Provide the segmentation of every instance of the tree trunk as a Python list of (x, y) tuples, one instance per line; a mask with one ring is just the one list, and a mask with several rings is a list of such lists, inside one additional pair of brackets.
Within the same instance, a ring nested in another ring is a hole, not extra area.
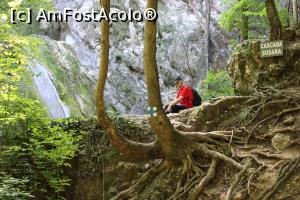
[[(287, 5), (286, 4), (288, 12), (291, 16), (292, 14), (292, 12), (290, 8), (291, 8), (290, 3), (291, 5), (291, 0), (288, 0)], [(290, 19), (289, 18), (288, 25), (289, 27), (293, 22), (292, 21), (294, 20)]]
[(298, 0), (293, 0), (293, 25), (296, 25), (298, 22)]
[[(145, 20), (144, 39), (144, 70), (146, 83), (147, 87), (148, 101), (148, 107), (157, 107), (157, 116), (149, 117), (149, 121), (153, 131), (158, 137), (162, 150), (165, 155), (167, 160), (173, 162), (177, 162), (182, 157), (178, 154), (179, 146), (177, 141), (181, 139), (181, 135), (176, 131), (170, 122), (163, 109), (161, 99), (159, 82), (159, 78), (156, 60), (156, 32), (157, 30), (156, 21), (151, 21)], [(158, 0), (147, 0), (147, 8), (152, 8), (157, 11)], [(185, 141), (180, 141), (183, 143)]]
[(249, 20), (248, 16), (247, 16), (243, 13), (247, 11), (247, 8), (244, 8), (242, 11), (242, 20), (241, 35), (241, 40), (243, 41), (248, 40), (249, 24)]
[(282, 37), (282, 27), (281, 23), (276, 7), (274, 0), (267, 0), (265, 3), (266, 7), (268, 22), (269, 20), (270, 32), (270, 40), (272, 41), (276, 40), (280, 40)]
[[(99, 72), (98, 79), (95, 92), (96, 105), (97, 117), (98, 122), (102, 129), (109, 135), (113, 145), (115, 147), (119, 150), (123, 158), (129, 161), (136, 161), (147, 160), (157, 158), (162, 158), (163, 156), (160, 150), (160, 147), (156, 141), (152, 143), (146, 144), (139, 143), (127, 140), (127, 139), (122, 137), (114, 127), (106, 112), (105, 107), (104, 96), (104, 92), (107, 75), (109, 60), (109, 22), (104, 19), (101, 23), (101, 36), (100, 67)], [(106, 9), (105, 10), (108, 14), (110, 10), (110, 0), (102, 0), (100, 1), (102, 8)]]
[(205, 42), (205, 63), (206, 71), (207, 75), (209, 70), (210, 70), (209, 63), (209, 56), (210, 44), (209, 46), (210, 42), (210, 29), (211, 13), (211, 3), (210, 1), (212, 0), (206, 0), (206, 27), (205, 36), (206, 34), (205, 39), (206, 37)]

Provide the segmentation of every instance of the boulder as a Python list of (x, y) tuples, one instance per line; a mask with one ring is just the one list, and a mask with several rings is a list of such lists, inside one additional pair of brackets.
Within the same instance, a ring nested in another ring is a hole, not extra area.
[(238, 45), (234, 51), (227, 67), (229, 73), (233, 80), (235, 92), (240, 95), (247, 95), (251, 94), (256, 91), (257, 87), (267, 87), (284, 88), (298, 85), (300, 80), (300, 76), (296, 75), (300, 73), (300, 64), (299, 60), (300, 52), (300, 43), (298, 42), (286, 40), (284, 42), (284, 55), (280, 57), (264, 58), (260, 58), (260, 44), (263, 40), (253, 40), (251, 41), (246, 41)]
[(288, 147), (290, 145), (291, 137), (292, 136), (285, 134), (279, 133), (275, 135), (272, 139), (272, 144), (273, 148), (274, 148), (279, 151), (281, 151)]

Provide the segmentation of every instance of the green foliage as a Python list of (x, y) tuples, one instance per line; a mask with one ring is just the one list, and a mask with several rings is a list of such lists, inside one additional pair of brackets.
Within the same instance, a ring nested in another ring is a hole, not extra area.
[[(223, 6), (228, 9), (221, 13), (220, 17), (219, 18), (219, 22), (220, 26), (228, 32), (230, 32), (234, 29), (232, 28), (236, 28), (240, 31), (242, 31), (243, 27), (242, 15), (244, 15), (248, 16), (249, 20), (249, 28), (251, 33), (252, 29), (250, 28), (255, 26), (257, 21), (257, 19), (265, 18), (266, 14), (264, 4), (263, 2), (260, 3), (256, 0), (223, 0)], [(266, 30), (267, 26), (267, 25), (264, 20), (260, 20), (259, 24), (263, 25), (263, 29), (261, 30)]]
[(24, 185), (28, 183), (28, 180), (17, 179), (10, 176), (5, 173), (1, 172), (3, 173), (0, 172), (0, 199), (4, 200), (9, 199), (18, 199), (20, 200), (27, 199), (33, 196), (26, 192), (25, 191), (26, 186)]
[(292, 16), (289, 14), (291, 13), (289, 13), (287, 8), (283, 8), (278, 11), (279, 12), (279, 16), (283, 26), (288, 26), (290, 21), (291, 21)]
[[(38, 123), (40, 122), (39, 118), (43, 115), (42, 112), (36, 112), (37, 110), (38, 102), (24, 98), (20, 89), (23, 83), (22, 81), (23, 79), (22, 74), (24, 74), (26, 70), (25, 68), (25, 64), (27, 60), (22, 51), (22, 45), (28, 45), (28, 41), (22, 39), (17, 36), (6, 34), (2, 34), (0, 39), (1, 43), (0, 50), (0, 67), (1, 65), (0, 74), (0, 129), (3, 130), (1, 135), (6, 142), (20, 138), (21, 138), (23, 133), (20, 131), (29, 123)], [(8, 133), (15, 132), (13, 136)], [(8, 28), (6, 33), (10, 31)]]
[(107, 110), (108, 115), (112, 121), (114, 125), (114, 127), (116, 127), (121, 134), (127, 138), (133, 138), (137, 140), (143, 138), (140, 133), (142, 132), (145, 133), (145, 130), (143, 129), (131, 120), (125, 118), (119, 113), (112, 108), (110, 106)]
[(231, 79), (227, 72), (223, 70), (221, 70), (217, 72), (209, 71), (208, 74), (207, 78), (201, 82), (200, 86), (200, 90), (201, 96), (203, 100), (207, 100), (220, 96), (233, 96), (234, 94), (234, 90)]
[(229, 43), (229, 47), (232, 49), (236, 49), (234, 48), (238, 45), (238, 41), (234, 39), (231, 39), (227, 42)]
[(248, 108), (244, 108), (246, 109), (243, 109), (241, 113), (239, 115), (240, 121), (243, 123), (245, 123), (250, 112), (250, 109)]
[[(24, 47), (30, 46), (38, 52), (39, 41), (29, 36), (24, 36), (25, 33), (17, 26), (12, 25), (8, 23), (0, 23), (0, 167), (0, 199), (27, 199), (33, 196), (38, 199), (63, 199), (63, 193), (65, 189), (70, 183), (70, 178), (63, 173), (65, 169), (71, 167), (71, 160), (75, 155), (78, 149), (78, 141), (83, 137), (84, 133), (70, 126), (78, 121), (72, 119), (62, 122), (59, 121), (51, 122), (37, 100), (26, 98), (26, 82), (28, 78), (28, 71), (26, 67), (28, 60), (26, 56), (27, 51)], [(9, 7), (8, 1), (1, 1), (0, 6), (1, 16), (7, 15)], [(44, 6), (43, 1), (38, 1), (28, 0), (17, 6), (25, 6), (32, 7), (36, 2)]]
[(88, 131), (89, 133), (83, 138), (85, 139), (81, 141), (80, 152), (84, 154), (87, 159), (87, 160), (91, 160), (95, 162), (100, 165), (100, 164), (112, 162), (116, 161), (118, 162), (116, 158), (118, 157), (119, 153), (111, 144), (111, 141), (108, 135), (104, 133), (104, 132), (96, 127), (95, 128), (96, 120), (94, 120), (89, 122), (87, 121), (83, 121), (82, 124), (79, 129)]
[[(27, 182), (26, 187), (24, 188), (27, 193), (32, 195), (37, 198), (42, 197), (46, 197), (50, 199), (61, 199), (64, 191), (67, 186), (69, 186), (71, 179), (64, 174), (64, 169), (71, 167), (70, 161), (75, 155), (79, 147), (78, 142), (84, 137), (84, 132), (79, 131), (70, 127), (66, 131), (65, 127), (77, 122), (70, 119), (63, 123), (59, 124), (55, 123), (51, 123), (46, 119), (43, 120), (45, 121), (35, 125), (29, 124), (27, 128), (23, 130), (26, 134), (16, 143), (5, 147), (0, 154), (0, 160), (3, 171), (11, 176)], [(0, 190), (8, 190), (4, 188), (0, 188)]]
[[(264, 35), (269, 31), (265, 5), (264, 1), (260, 2), (256, 0), (223, 0), (222, 3), (226, 10), (222, 12), (218, 20), (221, 27), (228, 32), (230, 32), (236, 28), (241, 32), (243, 28), (242, 15), (248, 16), (249, 30), (249, 38), (251, 39), (255, 38), (259, 38)], [(280, 6), (280, 0), (275, 0), (279, 16), (281, 20), (283, 26), (287, 26), (291, 17), (287, 9)]]
[[(114, 108), (109, 107), (107, 110), (108, 115), (110, 119), (111, 119), (114, 124), (114, 125), (119, 131), (121, 133), (126, 136), (134, 132), (131, 130), (133, 130), (139, 127), (137, 127), (130, 121), (129, 121), (123, 117), (120, 113), (113, 109)], [(127, 131), (130, 130), (130, 132)]]

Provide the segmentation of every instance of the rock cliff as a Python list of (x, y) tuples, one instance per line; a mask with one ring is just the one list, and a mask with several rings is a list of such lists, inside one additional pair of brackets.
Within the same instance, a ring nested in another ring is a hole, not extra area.
[[(207, 71), (204, 66), (204, 56), (205, 8), (203, 1), (172, 1), (168, 0), (159, 3), (158, 20), (157, 62), (159, 68), (161, 89), (164, 102), (174, 96), (173, 78), (180, 75), (186, 79), (188, 83), (196, 87), (199, 82), (205, 75)], [(63, 96), (61, 100), (71, 108), (71, 116), (85, 115), (92, 116), (94, 112), (87, 108), (93, 105), (93, 93), (98, 71), (100, 34), (99, 23), (70, 21), (69, 23), (41, 23), (41, 29), (56, 66), (63, 69), (63, 73), (71, 74), (72, 67), (68, 69), (65, 65), (78, 65), (77, 83), (63, 80), (53, 72), (53, 81), (57, 87), (59, 95)], [(123, 113), (140, 114), (144, 113), (147, 107), (146, 96), (146, 89), (143, 72), (143, 22), (118, 22), (111, 24), (111, 41), (109, 71), (106, 93), (106, 101), (114, 108)], [(216, 19), (219, 13), (217, 4), (212, 13), (211, 29), (210, 62), (211, 68), (224, 68), (225, 64), (230, 52), (226, 44), (227, 38), (217, 25)], [(54, 0), (54, 7), (61, 12), (65, 7), (82, 12), (100, 9), (99, 0)], [(126, 11), (130, 8), (134, 10), (145, 11), (145, 2), (141, 0), (127, 0), (123, 1), (113, 0), (111, 4), (112, 9)], [(74, 89), (80, 85), (87, 85), (81, 91)], [(62, 92), (59, 85), (65, 85)], [(44, 62), (45, 68), (51, 68)], [(63, 100), (68, 99), (69, 103)]]

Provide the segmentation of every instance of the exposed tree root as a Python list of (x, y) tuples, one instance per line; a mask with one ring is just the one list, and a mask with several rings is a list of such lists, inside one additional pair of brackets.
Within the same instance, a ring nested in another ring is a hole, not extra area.
[(298, 158), (288, 162), (288, 164), (283, 166), (279, 172), (278, 177), (274, 185), (273, 185), (262, 192), (256, 199), (257, 200), (267, 200), (271, 198), (277, 190), (290, 176), (297, 167), (300, 161), (300, 157)]
[[(284, 103), (288, 104), (287, 103), (291, 100), (289, 99), (278, 100), (268, 101), (272, 99), (271, 97), (263, 97), (260, 103), (259, 103), (255, 105), (250, 107), (249, 111), (249, 115), (255, 107), (259, 107), (258, 108), (255, 113), (253, 117), (245, 124), (245, 127), (247, 127), (255, 121), (255, 120), (262, 112), (266, 107), (271, 107), (275, 105), (282, 105)], [(283, 109), (285, 109), (284, 107)]]
[(262, 98), (262, 99), (259, 103), (254, 105), (250, 107), (248, 116), (252, 111), (253, 109), (254, 111), (254, 107), (255, 108), (259, 107), (258, 108), (251, 120), (250, 120), (245, 124), (245, 128), (246, 127), (253, 122), (261, 111), (263, 107), (263, 106), (267, 100), (265, 99), (267, 98)]
[(227, 192), (226, 199), (227, 200), (231, 200), (233, 195), (234, 189), (236, 188), (243, 177), (247, 172), (251, 165), (251, 164), (249, 161), (243, 168), (236, 176), (235, 179), (229, 188)]
[[(193, 159), (188, 153), (187, 156), (187, 160), (184, 164), (182, 169), (181, 176), (182, 177), (180, 181), (178, 182), (176, 190), (168, 199), (172, 200), (181, 199), (182, 199), (182, 196), (186, 195), (199, 181), (199, 180), (203, 174), (203, 171), (197, 166), (195, 161)], [(186, 177), (186, 181), (184, 184), (183, 182), (185, 176)]]
[(218, 160), (217, 158), (213, 158), (211, 165), (206, 175), (201, 181), (195, 188), (190, 198), (192, 200), (196, 200), (199, 195), (207, 184), (213, 179), (215, 175), (218, 162)]
[(182, 182), (181, 181), (178, 183), (176, 191), (174, 192), (172, 196), (167, 199), (169, 200), (173, 200), (182, 199), (180, 198), (192, 189), (190, 188), (193, 188), (197, 183), (200, 177), (199, 175), (197, 175), (193, 176), (191, 179), (190, 178), (184, 186), (181, 186)]
[[(215, 174), (218, 162), (223, 161), (241, 170), (242, 175), (238, 175), (236, 179), (235, 184), (231, 187), (232, 192), (240, 180), (240, 179), (248, 169), (250, 167), (247, 165), (243, 165), (231, 158), (215, 150), (211, 150), (208, 144), (202, 143), (198, 143), (196, 139), (195, 144), (185, 148), (186, 161), (181, 164), (181, 177), (179, 182), (178, 182), (176, 191), (168, 198), (171, 200), (188, 198), (188, 195), (190, 199), (196, 200), (199, 195), (203, 190), (206, 185), (212, 180)], [(148, 171), (133, 185), (128, 189), (123, 191), (113, 198), (113, 200), (119, 200), (129, 198), (137, 198), (140, 188), (149, 177), (151, 174), (156, 173), (160, 177), (165, 177), (171, 173), (170, 166), (172, 166), (178, 169), (178, 166), (174, 166), (170, 164), (166, 160), (159, 167), (157, 166)], [(206, 175), (203, 178), (203, 170), (199, 167), (203, 167), (196, 162), (191, 155), (196, 154), (213, 159)], [(213, 135), (219, 137), (219, 134)], [(192, 191), (193, 190), (192, 194), (188, 194)]]
[(171, 164), (170, 166), (166, 160), (165, 162), (157, 164), (157, 165), (149, 170), (140, 177), (136, 183), (135, 183), (129, 188), (121, 192), (111, 199), (112, 200), (120, 200), (127, 199), (127, 198), (135, 196), (137, 192), (138, 187), (149, 178), (150, 175), (160, 173), (160, 172), (169, 171), (169, 169), (171, 166)]
[(270, 97), (271, 96), (278, 96), (278, 94), (281, 94), (281, 91), (278, 90), (273, 87), (269, 86), (261, 86), (257, 89), (262, 90), (264, 90), (264, 93), (268, 93)]
[(247, 186), (247, 191), (249, 195), (252, 193), (251, 187), (256, 185), (252, 183), (252, 181), (253, 177), (257, 175), (259, 172), (260, 171), (267, 166), (265, 165), (260, 166), (259, 168), (252, 172), (248, 179)]
[(285, 114), (286, 114), (299, 111), (300, 109), (300, 107), (296, 107), (296, 108), (287, 109), (283, 110), (283, 111), (271, 116), (266, 118), (262, 120), (253, 127), (246, 140), (245, 143), (247, 145), (254, 132), (258, 126), (266, 122), (267, 121), (277, 117), (279, 117)]
[[(250, 197), (254, 190), (253, 188), (259, 189), (253, 182), (254, 177), (258, 175), (267, 166), (264, 159), (268, 158), (277, 159), (281, 161), (288, 159), (282, 155), (264, 151), (254, 150), (258, 145), (248, 145), (249, 141), (258, 127), (268, 121), (275, 119), (277, 122), (283, 115), (299, 111), (300, 107), (290, 108), (280, 106), (276, 108), (285, 110), (261, 120), (262, 116), (266, 115), (265, 111), (266, 107), (281, 105), (289, 100), (276, 100), (270, 101), (272, 98), (268, 96), (251, 98), (246, 97), (227, 99), (227, 100), (239, 102), (242, 100), (248, 102), (247, 105), (250, 106), (250, 112), (254, 113), (249, 121), (245, 122), (238, 127), (232, 127), (231, 130), (225, 131), (197, 132), (189, 132), (190, 128), (184, 124), (179, 125), (184, 126), (183, 131), (176, 129), (173, 132), (175, 146), (180, 149), (174, 157), (180, 157), (181, 162), (174, 165), (171, 160), (164, 159), (164, 162), (148, 171), (142, 176), (128, 189), (123, 191), (113, 198), (114, 200), (123, 199), (136, 199), (141, 198), (137, 195), (144, 190), (144, 187), (150, 179), (168, 179), (175, 173), (180, 177), (177, 184), (172, 186), (174, 190), (168, 199), (173, 200), (189, 199), (196, 200), (204, 189), (214, 177), (217, 169), (218, 163), (223, 162), (228, 163), (239, 170), (229, 188), (226, 195), (226, 200), (232, 200), (236, 191), (243, 195), (245, 191)], [(279, 187), (288, 177), (292, 172), (300, 160), (296, 161), (286, 162), (280, 167), (278, 178), (275, 184), (261, 193), (256, 200), (265, 200), (269, 199)], [(228, 102), (222, 99), (219, 99), (207, 106), (228, 106)], [(205, 159), (212, 160), (210, 165), (198, 161), (199, 156)], [(250, 132), (246, 127), (253, 124), (256, 119), (261, 119), (258, 123), (254, 125)], [(236, 190), (241, 183), (246, 186), (243, 192)], [(291, 127), (285, 127), (280, 130), (292, 131)], [(247, 160), (246, 164), (241, 164), (242, 159)], [(248, 179), (246, 183), (244, 181), (248, 175)], [(254, 161), (250, 162), (249, 158)], [(240, 152), (246, 152), (241, 154)]]
[(296, 128), (294, 127), (287, 127), (283, 128), (280, 128), (273, 131), (269, 134), (266, 136), (271, 136), (271, 137), (275, 135), (277, 133), (291, 132), (295, 132), (296, 130)]
[(239, 169), (242, 169), (243, 167), (244, 166), (233, 159), (223, 154), (216, 151), (210, 150), (203, 144), (199, 144), (197, 149), (204, 155), (207, 155), (213, 158), (215, 158), (219, 160), (222, 160), (230, 164)]
[(244, 140), (240, 137), (236, 136), (232, 136), (232, 131), (217, 131), (213, 132), (180, 132), (186, 136), (190, 137), (199, 142), (207, 142), (214, 143), (218, 145), (221, 143), (216, 140), (224, 140), (229, 142), (234, 140), (242, 142), (240, 141)]
[(257, 164), (262, 165), (264, 166), (265, 164), (263, 161), (259, 160), (257, 156), (255, 155), (249, 154), (251, 155), (246, 154), (248, 155), (237, 155), (238, 158), (252, 158)]
[(256, 150), (252, 151), (251, 152), (251, 153), (256, 154), (269, 158), (274, 158), (283, 160), (287, 160), (288, 158), (285, 157), (281, 154), (276, 154), (268, 153)]
[(232, 133), (229, 141), (229, 148), (231, 148), (233, 140), (234, 135), (234, 131), (232, 129)]

